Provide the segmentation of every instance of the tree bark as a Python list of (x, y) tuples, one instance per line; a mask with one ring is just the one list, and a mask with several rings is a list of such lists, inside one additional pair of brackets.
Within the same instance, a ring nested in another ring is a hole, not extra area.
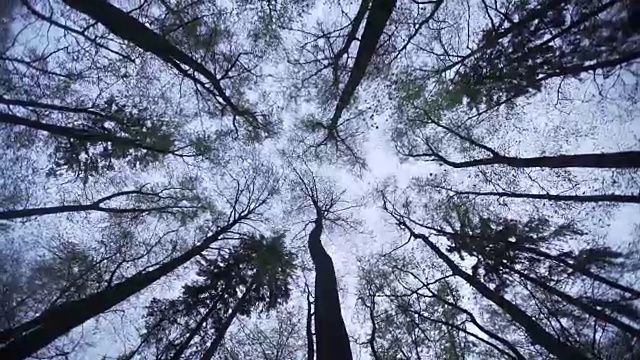
[(0, 104), (11, 105), (51, 110), (56, 111), (73, 113), (89, 115), (97, 118), (101, 118), (114, 120), (118, 120), (117, 118), (89, 108), (80, 108), (61, 105), (37, 102), (32, 100), (26, 100), (12, 99), (6, 98), (0, 95)]
[(353, 360), (347, 331), (341, 313), (340, 303), (334, 266), (331, 258), (322, 245), (321, 238), (323, 227), (323, 219), (319, 212), (309, 236), (309, 245), (310, 254), (316, 270), (315, 287), (315, 324), (317, 360)]
[(453, 274), (461, 278), (486, 298), (502, 309), (511, 319), (522, 327), (534, 343), (540, 346), (559, 359), (588, 360), (589, 358), (577, 349), (561, 341), (546, 330), (525, 312), (516, 305), (495, 291), (491, 289), (479, 280), (463, 270), (450, 258), (423, 234), (416, 233), (405, 224), (402, 225), (415, 237), (419, 239), (443, 261), (449, 268)]
[(184, 253), (153, 270), (137, 274), (113, 286), (81, 299), (64, 303), (45, 311), (36, 318), (28, 322), (28, 327), (19, 326), (17, 331), (10, 329), (3, 331), (0, 335), (0, 343), (7, 343), (0, 350), (0, 359), (7, 360), (19, 360), (24, 359), (32, 355), (72, 329), (81, 325), (88, 320), (108, 310), (148, 287), (158, 280), (186, 263), (203, 252), (222, 235), (230, 230), (244, 218), (240, 216), (203, 240), (200, 244)]
[(85, 204), (83, 205), (76, 205), (58, 206), (39, 208), (34, 208), (18, 210), (12, 210), (0, 212), (0, 220), (8, 220), (12, 219), (46, 215), (66, 213), (74, 212), (93, 211), (116, 214), (135, 213), (140, 213), (156, 211), (162, 211), (172, 209), (183, 209), (188, 208), (192, 209), (196, 207), (172, 206), (167, 206), (147, 208), (108, 208), (92, 205), (94, 204)]
[(236, 303), (223, 323), (220, 328), (216, 330), (216, 334), (214, 338), (209, 346), (205, 351), (200, 360), (209, 360), (213, 358), (222, 342), (227, 332), (233, 321), (237, 316), (240, 310), (245, 304), (250, 294), (254, 290), (257, 278), (256, 274), (249, 285), (248, 285), (240, 299)]

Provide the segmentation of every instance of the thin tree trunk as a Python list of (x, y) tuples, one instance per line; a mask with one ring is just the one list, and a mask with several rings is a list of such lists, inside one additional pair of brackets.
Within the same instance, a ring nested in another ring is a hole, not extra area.
[(89, 204), (53, 206), (52, 207), (32, 208), (17, 210), (11, 210), (0, 212), (0, 220), (6, 220), (20, 218), (30, 217), (73, 212), (94, 211), (109, 213), (141, 213), (155, 211), (161, 211), (173, 209), (197, 209), (202, 208), (197, 206), (164, 206), (145, 208), (117, 208), (103, 207), (102, 204), (114, 199), (125, 196), (132, 195), (146, 196), (159, 198), (162, 191), (158, 192), (148, 192), (141, 190), (129, 190), (115, 193), (99, 199)]
[(509, 349), (517, 360), (527, 360), (524, 356), (517, 348), (517, 347), (505, 338), (488, 329), (479, 322), (473, 313), (453, 302), (447, 300), (441, 296), (436, 293), (432, 293), (438, 300), (448, 306), (452, 307), (465, 314), (468, 318), (471, 323), (479, 330), (485, 334), (491, 339), (495, 340)]
[(508, 269), (530, 283), (547, 292), (572, 305), (598, 320), (612, 325), (620, 330), (629, 334), (636, 338), (640, 338), (640, 330), (604, 312), (594, 308), (588, 304), (560, 290), (553, 287), (538, 279), (508, 265)]
[(172, 206), (168, 206), (148, 208), (106, 208), (89, 204), (83, 205), (74, 205), (58, 206), (39, 208), (34, 208), (18, 210), (12, 210), (0, 212), (0, 220), (7, 220), (19, 218), (74, 212), (93, 211), (116, 214), (135, 213), (141, 213), (155, 211), (162, 211), (172, 209), (192, 209), (196, 207)]
[(307, 308), (306, 327), (307, 349), (307, 360), (314, 360), (315, 354), (313, 332), (313, 312), (310, 289), (307, 286)]
[(221, 228), (212, 235), (204, 239), (202, 243), (153, 270), (137, 274), (113, 286), (78, 300), (70, 301), (59, 305), (45, 311), (36, 318), (28, 322), (28, 327), (18, 326), (17, 331), (10, 329), (3, 331), (0, 341), (7, 344), (0, 350), (0, 359), (7, 360), (19, 360), (24, 359), (32, 355), (72, 329), (81, 325), (88, 320), (110, 309), (146, 288), (203, 252), (222, 235), (232, 229), (244, 217), (239, 217)]
[(245, 290), (243, 294), (240, 299), (236, 303), (229, 314), (221, 325), (219, 329), (216, 330), (216, 334), (214, 338), (209, 346), (205, 351), (200, 360), (209, 360), (213, 358), (222, 342), (229, 328), (234, 320), (237, 316), (240, 310), (245, 304), (249, 296), (254, 289), (258, 275), (256, 274), (250, 283)]
[(377, 333), (377, 324), (375, 318), (375, 296), (370, 296), (371, 305), (367, 306), (363, 299), (364, 306), (368, 308), (369, 316), (371, 323), (371, 331), (367, 342), (369, 346), (372, 356), (374, 360), (381, 360), (380, 356), (378, 353), (375, 342)]
[(334, 63), (338, 62), (341, 58), (347, 54), (349, 49), (356, 38), (361, 25), (364, 20), (366, 15), (369, 10), (371, 0), (362, 0), (356, 13), (352, 21), (350, 29), (347, 35), (344, 43), (342, 47), (335, 54), (334, 59)]
[(331, 258), (322, 245), (321, 238), (323, 227), (323, 219), (320, 211), (309, 236), (309, 245), (310, 254), (316, 270), (315, 289), (315, 328), (318, 360), (353, 360), (348, 335), (341, 312), (337, 283), (334, 266)]
[(574, 264), (558, 256), (555, 256), (544, 251), (533, 247), (523, 246), (520, 250), (555, 262), (564, 266), (584, 276), (618, 290), (626, 293), (640, 299), (640, 291), (624, 285), (595, 273), (584, 267), (577, 266)]
[(455, 275), (461, 278), (465, 281), (483, 296), (495, 304), (511, 317), (511, 319), (522, 327), (534, 343), (540, 346), (559, 359), (588, 360), (589, 358), (577, 349), (563, 342), (547, 331), (538, 323), (525, 312), (516, 305), (495, 291), (491, 289), (479, 280), (463, 270), (450, 258), (423, 234), (416, 233), (405, 224), (402, 225), (415, 237), (419, 239), (429, 247), (449, 268)]
[(61, 105), (37, 102), (32, 100), (26, 100), (12, 99), (6, 98), (0, 95), (0, 104), (11, 105), (51, 110), (65, 112), (90, 115), (97, 118), (101, 118), (113, 120), (118, 120), (117, 118), (89, 108), (80, 108)]
[(188, 337), (182, 343), (172, 356), (171, 355), (170, 360), (180, 360), (184, 353), (188, 348), (191, 343), (200, 331), (206, 322), (211, 316), (217, 308), (217, 304), (214, 303), (201, 318), (196, 325), (191, 331)]

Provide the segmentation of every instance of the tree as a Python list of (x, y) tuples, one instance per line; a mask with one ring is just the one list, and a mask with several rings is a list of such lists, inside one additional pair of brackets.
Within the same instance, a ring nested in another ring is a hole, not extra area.
[[(80, 1), (69, 0), (64, 3), (76, 10), (81, 12), (94, 19), (107, 28), (116, 35), (155, 55), (183, 75), (191, 79), (220, 102), (224, 107), (228, 107), (232, 113), (242, 119), (248, 127), (267, 134), (271, 131), (268, 120), (241, 105), (236, 104), (227, 94), (215, 74), (190, 56), (179, 49), (164, 38), (124, 11), (104, 1), (94, 6), (88, 6)], [(209, 85), (189, 73), (188, 68), (206, 79)]]
[(140, 272), (106, 288), (82, 298), (58, 304), (44, 311), (35, 318), (15, 327), (3, 330), (0, 337), (4, 345), (0, 350), (4, 357), (14, 359), (22, 359), (34, 353), (77, 326), (126, 300), (206, 251), (211, 245), (233, 229), (254, 219), (259, 210), (275, 193), (277, 189), (273, 173), (268, 169), (256, 167), (252, 176), (241, 181), (231, 178), (237, 183), (232, 194), (234, 200), (229, 205), (229, 214), (212, 219), (214, 223), (208, 230), (209, 234), (201, 239), (198, 243), (181, 254), (161, 264), (153, 269)]
[(365, 261), (359, 276), (359, 302), (363, 309), (363, 315), (370, 321), (371, 330), (366, 343), (374, 359), (383, 359), (400, 357), (410, 359), (430, 358), (463, 359), (468, 357), (522, 359), (526, 358), (510, 340), (481, 322), (477, 316), (463, 306), (458, 285), (446, 273), (427, 265), (418, 249), (410, 249), (405, 256), (396, 252), (377, 255)]
[(220, 349), (223, 359), (245, 359), (249, 358), (263, 360), (293, 360), (303, 358), (304, 348), (303, 326), (301, 322), (299, 308), (281, 308), (277, 312), (268, 314), (263, 318), (251, 321), (241, 321), (237, 329), (226, 337), (224, 347)]
[[(632, 169), (640, 167), (640, 151), (628, 151), (608, 153), (596, 153), (530, 157), (520, 157), (504, 155), (490, 146), (485, 145), (462, 133), (442, 123), (438, 118), (441, 114), (432, 115), (429, 111), (418, 106), (413, 105), (423, 118), (411, 119), (410, 122), (415, 122), (410, 127), (420, 126), (431, 127), (438, 129), (469, 147), (490, 154), (490, 156), (470, 160), (458, 161), (450, 160), (433, 146), (428, 137), (420, 139), (404, 138), (409, 135), (406, 128), (401, 126), (396, 131), (396, 136), (399, 141), (398, 149), (403, 156), (436, 161), (454, 168), (464, 168), (494, 165), (503, 165), (515, 168), (532, 168), (536, 167), (555, 168), (581, 167), (588, 168), (609, 168)], [(424, 150), (416, 149), (417, 146), (424, 146)]]
[[(300, 58), (290, 61), (294, 65), (300, 66), (303, 73), (312, 73), (308, 75), (303, 75), (302, 82), (306, 85), (309, 80), (317, 82), (318, 94), (314, 101), (334, 107), (333, 113), (321, 115), (327, 119), (316, 116), (311, 116), (301, 119), (299, 130), (303, 135), (302, 143), (307, 147), (309, 152), (321, 159), (325, 159), (327, 151), (333, 157), (344, 159), (347, 164), (359, 170), (366, 168), (366, 163), (360, 148), (360, 140), (365, 133), (362, 123), (363, 111), (357, 111), (343, 118), (343, 114), (352, 103), (358, 88), (365, 78), (370, 77), (370, 65), (375, 57), (379, 55), (384, 44), (381, 40), (396, 6), (396, 0), (362, 0), (354, 16), (347, 25), (328, 32), (320, 25), (318, 35), (301, 30), (304, 35), (312, 35), (310, 41), (306, 41), (302, 44)], [(351, 62), (350, 49), (357, 43), (358, 44), (355, 56)], [(356, 42), (361, 27), (360, 41)], [(317, 70), (309, 65), (319, 65)], [(312, 54), (311, 59), (307, 59), (308, 53)]]
[(510, 6), (502, 12), (496, 8), (491, 10), (500, 17), (496, 21), (489, 14), (489, 5), (483, 1), (491, 25), (484, 29), (475, 49), (438, 71), (442, 72), (460, 67), (448, 91), (468, 100), (469, 104), (490, 106), (539, 90), (544, 81), (557, 77), (577, 77), (586, 72), (599, 71), (610, 72), (637, 59), (640, 54), (631, 46), (611, 46), (613, 38), (625, 43), (634, 35), (631, 10), (618, 1), (596, 2), (587, 5), (579, 1), (563, 2), (550, 0), (529, 2)]
[[(533, 341), (551, 353), (567, 351), (585, 357), (587, 353), (599, 354), (604, 351), (595, 345), (585, 346), (593, 333), (582, 333), (582, 324), (592, 324), (594, 332), (606, 337), (612, 336), (609, 325), (632, 336), (638, 332), (636, 325), (630, 325), (637, 320), (637, 310), (628, 302), (637, 297), (637, 290), (615, 281), (603, 274), (617, 267), (621, 269), (629, 268), (630, 264), (618, 261), (622, 259), (620, 254), (607, 247), (585, 247), (578, 252), (566, 251), (553, 255), (542, 248), (562, 248), (562, 240), (572, 236), (585, 235), (573, 225), (567, 224), (554, 227), (545, 219), (535, 218), (523, 223), (512, 220), (498, 220), (481, 217), (476, 223), (470, 210), (462, 205), (452, 208), (452, 218), (448, 217), (445, 210), (443, 222), (452, 231), (418, 222), (406, 214), (411, 208), (405, 204), (401, 210), (393, 206), (383, 194), (384, 207), (402, 229), (406, 229), (413, 237), (420, 240), (444, 262), (455, 275), (463, 279), (482, 295), (494, 303), (524, 329)], [(505, 298), (509, 294), (518, 294), (521, 290), (511, 289), (515, 286), (523, 288), (537, 305), (544, 304), (539, 316), (548, 321), (558, 337), (553, 335), (512, 300)], [(456, 253), (464, 260), (469, 255), (476, 260), (469, 274), (430, 239), (434, 236), (447, 239), (450, 245), (446, 251)], [(414, 226), (429, 231), (429, 235), (415, 231)], [(561, 325), (561, 320), (574, 324), (569, 329)]]
[(587, 195), (544, 194), (524, 193), (505, 191), (485, 191), (459, 190), (436, 184), (432, 184), (427, 182), (421, 182), (421, 185), (427, 186), (437, 190), (442, 190), (452, 194), (454, 197), (470, 197), (485, 196), (503, 198), (510, 198), (567, 202), (585, 203), (598, 202), (625, 203), (640, 203), (640, 196), (634, 195), (609, 194)]
[(218, 250), (217, 256), (205, 256), (200, 260), (197, 273), (198, 279), (184, 286), (182, 294), (178, 299), (153, 299), (148, 308), (146, 318), (147, 329), (136, 355), (143, 354), (161, 359), (179, 359), (185, 356), (210, 359), (217, 353), (231, 325), (238, 316), (248, 316), (257, 310), (271, 310), (288, 299), (290, 292), (290, 277), (295, 269), (293, 255), (283, 247), (284, 234), (271, 237), (257, 236), (250, 234), (228, 249)]
[(300, 209), (310, 206), (316, 218), (311, 222), (313, 226), (309, 233), (308, 244), (309, 250), (316, 272), (314, 294), (314, 318), (316, 342), (316, 352), (318, 360), (333, 359), (352, 359), (349, 339), (342, 315), (334, 266), (331, 258), (322, 245), (321, 238), (325, 222), (343, 224), (348, 220), (339, 213), (345, 210), (342, 206), (343, 202), (341, 195), (333, 190), (333, 184), (317, 178), (310, 171), (306, 173), (294, 169), (296, 177), (294, 185), (300, 187)]
[[(88, 204), (66, 205), (10, 210), (0, 212), (0, 220), (6, 220), (55, 214), (89, 211), (94, 211), (112, 214), (140, 214), (157, 212), (162, 213), (176, 213), (182, 211), (196, 211), (205, 209), (204, 204), (198, 204), (199, 200), (194, 189), (175, 187), (167, 187), (156, 190), (149, 186), (143, 186), (138, 189), (117, 192), (100, 198)], [(128, 207), (112, 206), (104, 206), (103, 204), (113, 201), (121, 200), (129, 199), (134, 204)]]

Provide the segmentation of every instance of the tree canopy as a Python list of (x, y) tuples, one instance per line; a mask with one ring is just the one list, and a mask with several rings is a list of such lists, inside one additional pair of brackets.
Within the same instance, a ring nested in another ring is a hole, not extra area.
[(8, 0), (0, 3), (0, 359), (314, 360), (547, 359), (630, 360), (640, 358), (640, 224), (637, 217), (640, 200), (640, 6), (629, 0), (361, 0), (357, 1), (53, 0)]

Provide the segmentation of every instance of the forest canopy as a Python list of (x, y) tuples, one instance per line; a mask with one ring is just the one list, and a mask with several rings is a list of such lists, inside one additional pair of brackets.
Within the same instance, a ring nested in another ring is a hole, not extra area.
[(640, 7), (632, 0), (226, 0), (4, 0), (0, 5), (0, 359), (207, 360), (398, 360), (555, 359), (632, 360), (640, 358)]

